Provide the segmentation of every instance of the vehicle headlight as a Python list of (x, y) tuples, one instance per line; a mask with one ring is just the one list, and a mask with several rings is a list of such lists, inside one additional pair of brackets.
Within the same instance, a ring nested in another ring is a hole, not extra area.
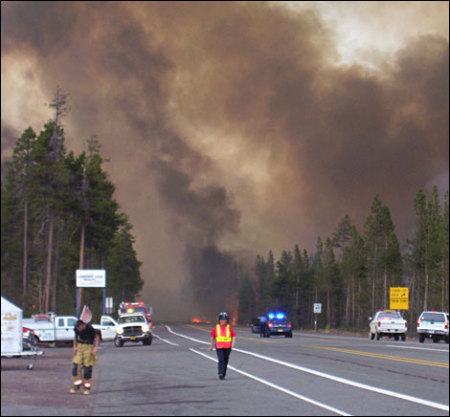
[(148, 325), (144, 325), (142, 326), (141, 327), (142, 331), (145, 332), (149, 332), (150, 329)]
[(121, 328), (119, 327), (116, 331), (116, 332), (118, 335), (122, 335), (124, 332), (123, 328)]

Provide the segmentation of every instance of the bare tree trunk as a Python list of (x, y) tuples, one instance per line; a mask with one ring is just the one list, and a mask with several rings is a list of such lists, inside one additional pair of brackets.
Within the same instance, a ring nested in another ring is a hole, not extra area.
[(23, 277), (22, 300), (22, 308), (25, 309), (26, 305), (25, 298), (27, 293), (28, 279), (28, 202), (27, 197), (25, 197), (24, 210), (24, 241), (23, 264)]
[(425, 279), (424, 300), (424, 305), (423, 309), (426, 310), (428, 309), (428, 300), (429, 280), (429, 270), (428, 266), (429, 258), (428, 252), (430, 239), (429, 238), (429, 227), (427, 227), (426, 241), (425, 250)]
[(377, 266), (377, 245), (375, 248), (374, 267), (373, 273), (372, 288), (372, 312), (374, 312), (376, 308), (375, 304), (376, 296), (376, 286)]
[(386, 309), (387, 307), (387, 283), (388, 279), (387, 266), (387, 261), (388, 241), (386, 236), (385, 243), (385, 257), (386, 259), (384, 263), (384, 289), (383, 304), (383, 308)]
[(44, 306), (45, 312), (49, 312), (50, 290), (51, 286), (52, 264), (53, 239), (54, 216), (52, 212), (50, 212), (49, 228), (47, 254), (46, 282), (45, 287), (45, 291)]
[[(85, 238), (85, 233), (86, 225), (85, 216), (83, 216), (81, 227), (80, 251), (79, 256), (79, 269), (84, 269), (84, 260)], [(78, 304), (77, 309), (81, 312), (83, 290), (83, 289), (84, 288), (79, 288), (78, 291), (79, 291), (78, 300)]]
[(326, 312), (327, 320), (327, 324), (331, 329), (331, 292), (329, 288), (327, 288), (327, 314)]
[(355, 325), (355, 280), (354, 273), (352, 273), (351, 286), (351, 327), (354, 327)]
[[(411, 312), (410, 314), (410, 318), (409, 323), (414, 323), (415, 318), (414, 309), (415, 305), (414, 301), (415, 281), (415, 270), (413, 273), (413, 276), (411, 280), (409, 289), (410, 299), (409, 311)], [(408, 328), (412, 328), (412, 326), (408, 326)]]
[(351, 282), (348, 286), (347, 284), (346, 293), (346, 297), (345, 316), (345, 327), (347, 327), (348, 328), (350, 324), (350, 316), (351, 296)]
[(53, 270), (52, 296), (52, 311), (55, 312), (57, 311), (57, 293), (59, 277), (59, 249), (61, 242), (61, 233), (58, 233), (59, 228), (57, 228), (56, 239), (55, 250)]

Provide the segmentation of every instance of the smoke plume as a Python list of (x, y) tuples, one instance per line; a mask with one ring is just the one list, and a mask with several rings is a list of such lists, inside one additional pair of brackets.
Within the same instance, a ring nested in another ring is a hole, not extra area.
[[(376, 193), (390, 207), (400, 238), (405, 240), (414, 224), (412, 204), (415, 194), (438, 178), (448, 189), (448, 38), (438, 34), (422, 34), (406, 39), (390, 54), (376, 53), (376, 67), (341, 63), (336, 31), (314, 6), (294, 9), (270, 3), (208, 2), (2, 2), (2, 159), (6, 148), (11, 147), (11, 131), (17, 137), (31, 123), (37, 131), (51, 115), (45, 107), (58, 84), (68, 93), (71, 110), (66, 119), (67, 147), (81, 152), (84, 141), (95, 133), (103, 144), (103, 155), (111, 161), (106, 168), (117, 187), (117, 199), (134, 224), (139, 259), (143, 261), (144, 297), (154, 307), (155, 317), (184, 318), (194, 309), (206, 315), (228, 308), (223, 297), (236, 280), (236, 260), (254, 261), (253, 254), (292, 248), (295, 244), (313, 251), (317, 236), (329, 236), (346, 213), (361, 228)], [(433, 16), (449, 11), (446, 3)], [(418, 15), (405, 14), (413, 25)], [(403, 2), (405, 11), (414, 6)]]

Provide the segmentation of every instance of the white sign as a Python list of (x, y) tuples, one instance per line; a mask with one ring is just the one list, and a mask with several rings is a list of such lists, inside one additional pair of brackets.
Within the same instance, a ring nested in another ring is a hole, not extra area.
[(320, 314), (322, 311), (322, 304), (320, 303), (314, 303), (314, 313), (316, 314)]
[(113, 309), (113, 297), (106, 297), (105, 300), (105, 308), (108, 308)]
[(102, 288), (106, 287), (106, 270), (76, 270), (76, 286), (86, 288)]

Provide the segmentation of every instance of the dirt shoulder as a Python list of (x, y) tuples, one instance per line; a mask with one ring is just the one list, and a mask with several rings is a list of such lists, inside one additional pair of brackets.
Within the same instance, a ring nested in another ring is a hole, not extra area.
[(30, 362), (30, 358), (1, 358), (1, 416), (44, 415), (91, 415), (93, 401), (92, 396), (77, 395), (69, 394), (71, 384), (72, 356), (72, 347), (57, 347), (55, 348), (43, 348), (44, 355), (37, 357), (32, 370), (27, 370), (27, 366)]

